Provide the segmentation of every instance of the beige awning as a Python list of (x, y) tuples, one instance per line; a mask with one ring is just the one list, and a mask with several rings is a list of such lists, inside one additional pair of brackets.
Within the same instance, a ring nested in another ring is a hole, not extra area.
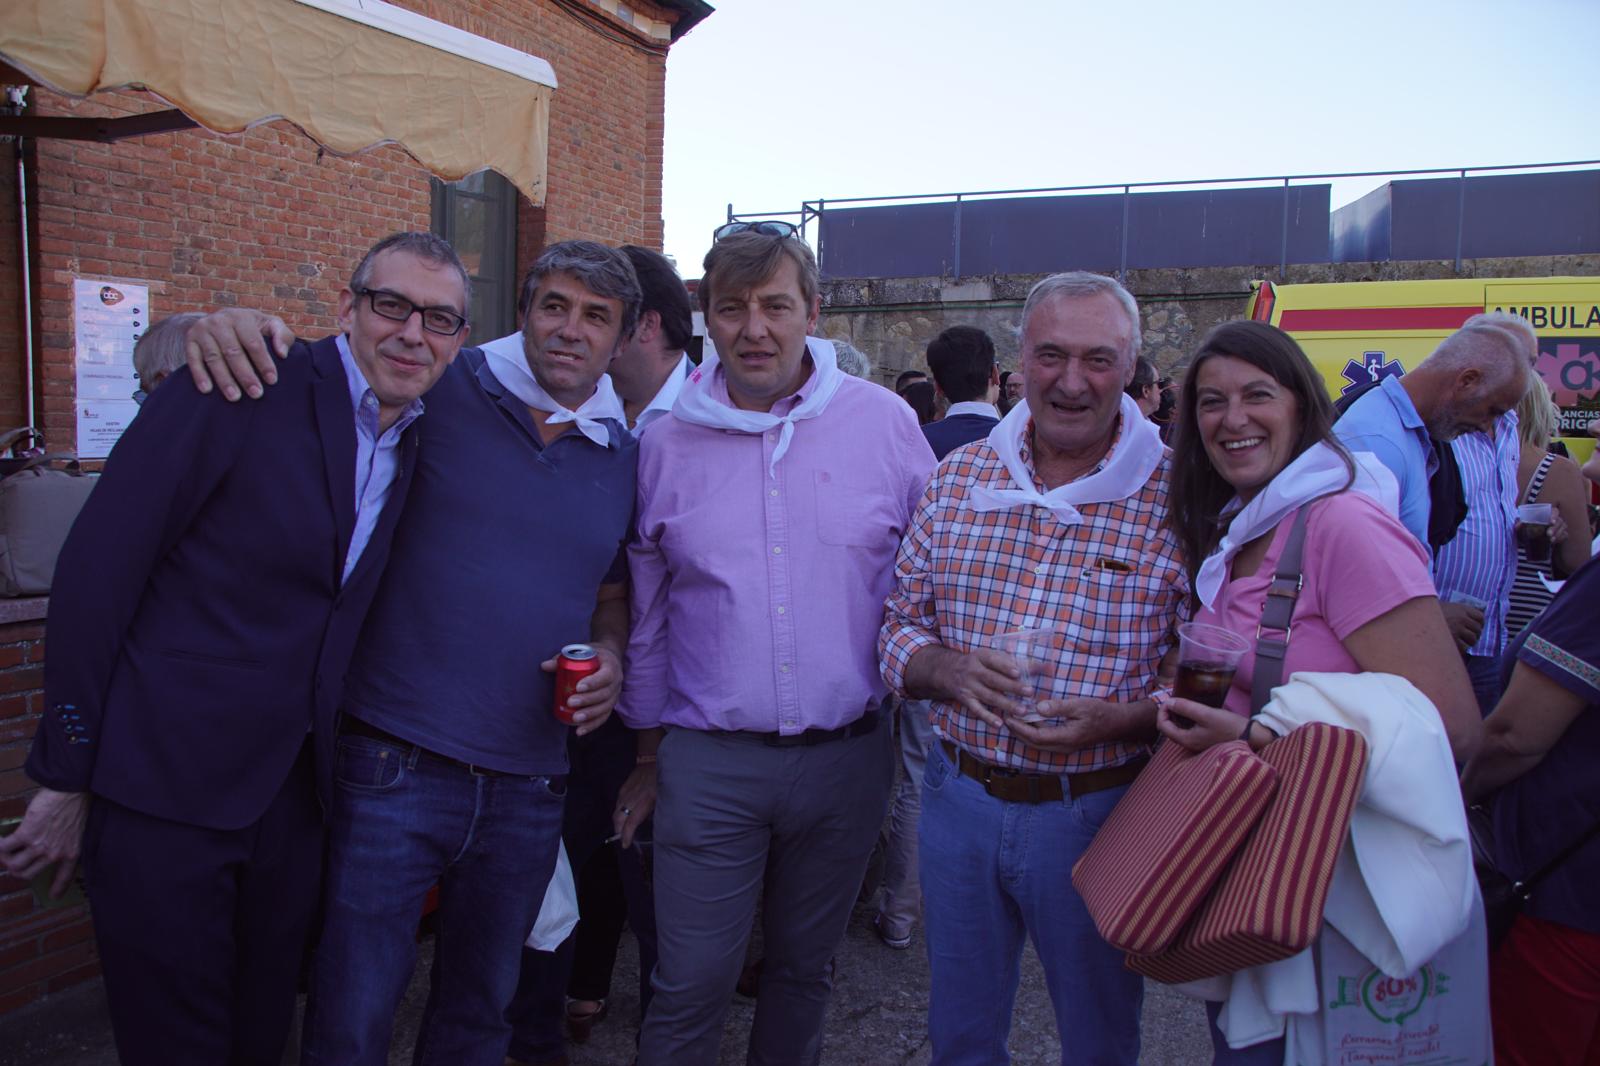
[(350, 154), (385, 143), (399, 143), (432, 173), (451, 181), (488, 167), (506, 176), (537, 204), (545, 199), (550, 97), (556, 82), (548, 62), (376, 0), (5, 0), (0, 19), (0, 59), (54, 91), (81, 96), (97, 90), (132, 87), (155, 93), (210, 130), (232, 133), (275, 118), (288, 119), (335, 153)]

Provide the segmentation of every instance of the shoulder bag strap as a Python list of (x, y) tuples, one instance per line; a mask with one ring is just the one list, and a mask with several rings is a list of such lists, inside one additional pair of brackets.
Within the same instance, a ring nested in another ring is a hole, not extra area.
[(1271, 691), (1282, 682), (1293, 611), (1302, 586), (1302, 559), (1309, 507), (1308, 503), (1299, 508), (1268, 588), (1257, 633), (1251, 697), (1251, 716), (1256, 715), (1270, 698)]
[(1514, 885), (1513, 890), (1519, 897), (1525, 900), (1531, 896), (1532, 889), (1573, 854), (1600, 833), (1600, 818), (1582, 833), (1531, 875)]

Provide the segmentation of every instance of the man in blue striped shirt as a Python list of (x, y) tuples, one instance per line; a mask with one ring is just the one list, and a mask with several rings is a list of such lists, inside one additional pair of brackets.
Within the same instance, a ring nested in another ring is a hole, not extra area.
[(1499, 700), (1499, 660), (1506, 641), (1506, 616), (1516, 565), (1514, 537), (1520, 440), (1518, 418), (1515, 410), (1502, 414), (1491, 431), (1466, 433), (1451, 442), (1469, 509), (1455, 537), (1439, 549), (1435, 565), (1435, 581), (1441, 603), (1461, 648), (1482, 712), (1487, 716)]

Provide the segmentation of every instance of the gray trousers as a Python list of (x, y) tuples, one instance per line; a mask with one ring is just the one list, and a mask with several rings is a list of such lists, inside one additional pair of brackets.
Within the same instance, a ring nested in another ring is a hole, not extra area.
[(893, 937), (909, 936), (921, 912), (921, 896), (918, 872), (918, 823), (921, 806), (921, 790), (929, 744), (933, 735), (931, 700), (896, 700), (899, 731), (899, 760), (902, 772), (895, 790), (890, 813), (889, 839), (885, 860), (883, 890), (878, 913), (884, 932)]
[(669, 730), (659, 751), (654, 873), (659, 959), (652, 981), (654, 992), (641, 1034), (639, 1066), (712, 1066), (717, 1062), (724, 1019), (743, 964), (757, 902), (763, 896), (763, 938), (765, 954), (747, 1062), (761, 1066), (816, 1064), (820, 1058), (824, 1017), (831, 988), (827, 965), (842, 938), (887, 806), (892, 779), (890, 723), (883, 720), (872, 734), (805, 747), (771, 748), (752, 738), (682, 729)]

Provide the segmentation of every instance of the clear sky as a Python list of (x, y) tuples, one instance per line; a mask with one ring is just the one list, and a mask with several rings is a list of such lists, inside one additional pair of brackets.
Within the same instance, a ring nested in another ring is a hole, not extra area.
[[(664, 189), (665, 247), (687, 279), (697, 277), (711, 234), (732, 201), (735, 211), (795, 210), (806, 199), (1254, 175), (1493, 165), (1600, 158), (1600, 0), (1384, 0), (1280, 0), (1279, 4), (1151, 0), (1111, 3), (1076, 0), (928, 0), (914, 4), (875, 0), (711, 0), (718, 10), (674, 46), (668, 60)], [(1335, 185), (1335, 208), (1381, 181)]]

